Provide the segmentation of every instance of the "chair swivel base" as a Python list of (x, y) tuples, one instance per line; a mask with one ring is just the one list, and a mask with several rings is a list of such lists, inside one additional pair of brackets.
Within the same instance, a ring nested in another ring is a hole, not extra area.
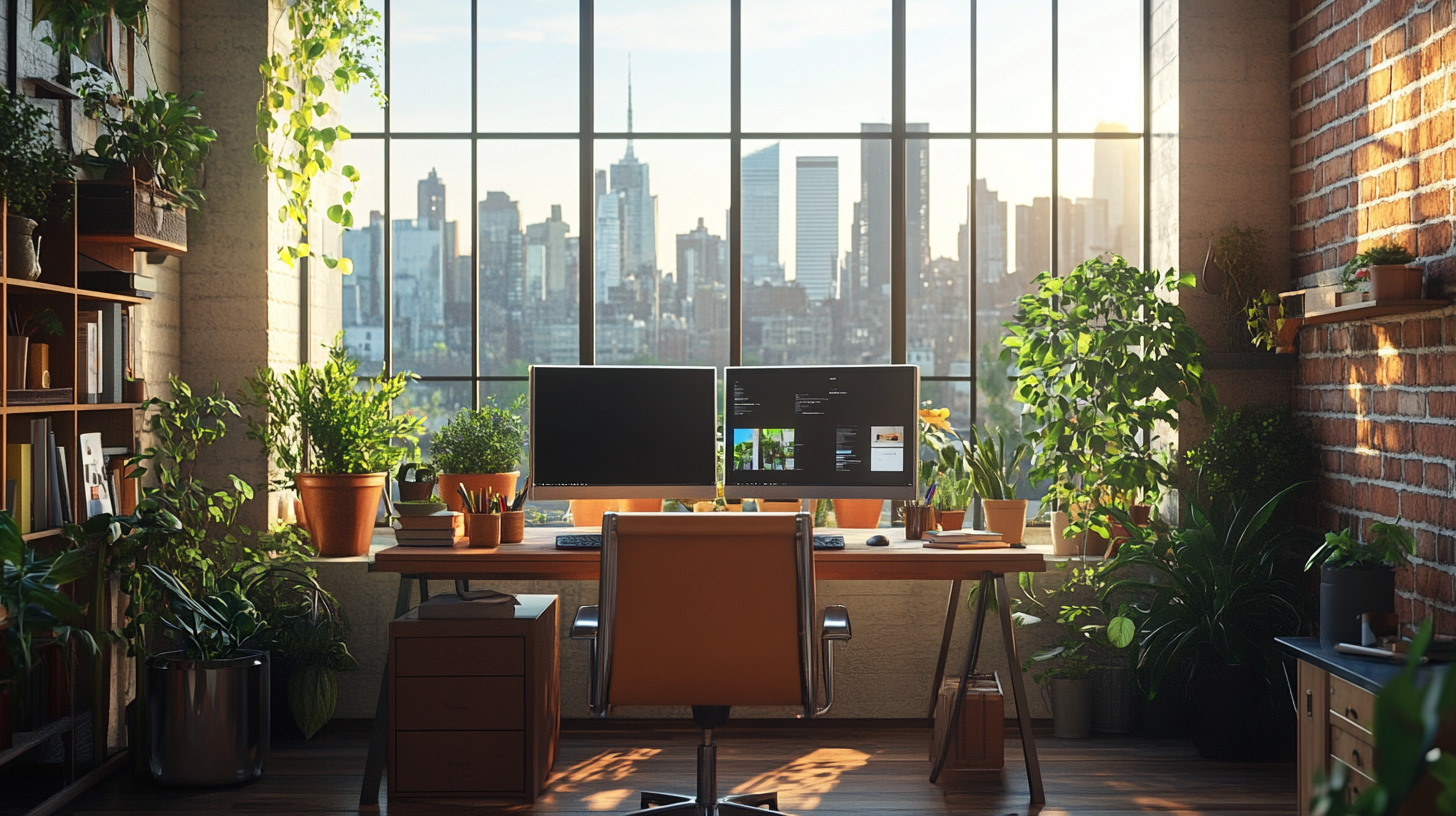
[(657, 792), (643, 791), (641, 795), (641, 809), (623, 816), (666, 816), (670, 814), (692, 814), (696, 816), (728, 816), (732, 814), (752, 814), (756, 816), (786, 816), (778, 810), (777, 792), (740, 794), (725, 796), (703, 806), (692, 796)]

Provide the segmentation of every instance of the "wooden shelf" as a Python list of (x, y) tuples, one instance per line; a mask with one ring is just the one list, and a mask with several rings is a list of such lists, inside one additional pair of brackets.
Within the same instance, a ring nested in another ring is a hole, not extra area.
[(6, 277), (5, 281), (6, 285), (14, 288), (31, 289), (58, 294), (72, 295), (77, 292), (76, 288), (47, 283), (40, 281)]
[(16, 288), (36, 290), (40, 292), (69, 295), (75, 295), (84, 300), (97, 300), (110, 301), (138, 305), (150, 303), (150, 299), (131, 295), (90, 290), (16, 278), (5, 278), (6, 285)]
[(1418, 299), (1414, 300), (1390, 300), (1366, 301), (1314, 312), (1308, 312), (1303, 316), (1305, 325), (1358, 320), (1371, 318), (1423, 312), (1441, 308), (1450, 304), (1450, 300), (1438, 299)]
[(141, 403), (86, 403), (82, 404), (68, 403), (53, 404), (27, 405), (0, 407), (0, 414), (30, 414), (75, 411), (88, 412), (118, 410), (134, 410), (140, 407)]
[(18, 732), (13, 735), (13, 747), (0, 752), (0, 767), (25, 753), (51, 737), (66, 733), (70, 727), (70, 717), (62, 717), (33, 731), (23, 732)]
[(74, 291), (81, 300), (100, 300), (118, 302), (136, 305), (151, 303), (151, 299), (118, 293), (103, 292), (78, 288)]
[(59, 535), (61, 532), (61, 528), (48, 528), (30, 533), (23, 534), (22, 539), (26, 541), (32, 541)]

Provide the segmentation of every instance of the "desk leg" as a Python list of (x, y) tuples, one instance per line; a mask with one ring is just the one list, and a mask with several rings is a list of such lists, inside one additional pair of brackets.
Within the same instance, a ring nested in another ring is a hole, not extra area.
[(1031, 804), (1036, 805), (1045, 805), (1045, 797), (1027, 698), (1013, 632), (1013, 622), (1010, 610), (1011, 604), (1005, 574), (995, 576), (999, 614), (1001, 622), (1003, 642), (1008, 659), (1010, 679), (1017, 711), (1018, 721), (1031, 796)]
[(943, 743), (939, 751), (930, 778), (931, 784), (936, 782), (943, 768), (954, 741), (961, 715), (963, 700), (978, 658), (982, 630), (984, 625), (987, 601), (987, 596), (991, 589), (992, 577), (991, 572), (983, 572), (980, 578), (970, 639), (967, 650), (959, 688), (954, 700), (945, 732)]
[(953, 581), (948, 600), (942, 638), (929, 701), (929, 707), (927, 717), (929, 726), (933, 728), (935, 709), (942, 684), (955, 622), (958, 611), (963, 580), (957, 579)]
[[(389, 698), (388, 689), (389, 667), (387, 661), (381, 683), (376, 712), (360, 795), (359, 806), (361, 810), (379, 810), (379, 788), (387, 757)], [(411, 576), (401, 575), (395, 612), (395, 619), (409, 611), (411, 596)]]

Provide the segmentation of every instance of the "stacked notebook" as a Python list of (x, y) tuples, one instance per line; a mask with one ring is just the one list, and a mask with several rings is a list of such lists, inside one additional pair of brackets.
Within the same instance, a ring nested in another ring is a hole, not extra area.
[(402, 546), (463, 547), (469, 545), (464, 526), (464, 517), (463, 513), (445, 510), (428, 515), (399, 517), (393, 523), (397, 543)]
[(954, 531), (931, 531), (924, 534), (924, 547), (940, 549), (989, 549), (1005, 547), (1000, 533), (986, 530), (956, 530)]

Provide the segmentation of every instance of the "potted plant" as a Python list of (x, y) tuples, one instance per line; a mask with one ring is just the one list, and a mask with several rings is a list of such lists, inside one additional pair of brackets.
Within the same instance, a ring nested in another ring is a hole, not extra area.
[(1289, 538), (1268, 523), (1291, 486), (1252, 511), (1236, 505), (1206, 509), (1191, 505), (1189, 523), (1158, 534), (1129, 525), (1130, 540), (1103, 567), (1112, 577), (1101, 590), (1100, 598), (1127, 598), (1127, 615), (1137, 626), (1138, 665), (1146, 672), (1148, 697), (1155, 697), (1166, 678), (1189, 665), (1196, 748), (1204, 758), (1249, 761), (1281, 760), (1292, 749), (1294, 728), (1284, 687), (1284, 666), (1274, 647), (1274, 637), (1297, 635), (1305, 626), (1304, 605), (1297, 588), (1282, 578), (1277, 561)]
[(415, 461), (407, 461), (400, 465), (395, 475), (395, 480), (399, 490), (400, 501), (427, 501), (432, 498), (437, 481), (437, 475), (434, 467)]
[(1249, 299), (1245, 312), (1246, 323), (1253, 346), (1283, 354), (1296, 352), (1298, 334), (1303, 324), (1303, 317), (1286, 317), (1282, 299), (1270, 290), (1266, 289)]
[[(0, 194), (7, 203), (5, 275), (30, 281), (40, 277), (39, 239), (32, 237), (37, 224), (51, 214), (57, 184), (73, 178), (70, 153), (57, 144), (57, 134), (48, 112), (30, 103), (24, 96), (6, 92), (0, 108)], [(70, 196), (60, 196), (60, 200), (68, 209)], [(54, 213), (64, 219), (66, 212)]]
[(23, 312), (17, 308), (11, 309), (7, 387), (13, 389), (44, 389), (51, 388), (49, 362), (49, 344), (35, 342), (37, 337), (44, 336), (61, 337), (65, 331), (61, 321), (52, 308), (46, 307)]
[(1268, 254), (1265, 230), (1250, 226), (1241, 227), (1230, 223), (1210, 247), (1208, 260), (1220, 275), (1221, 279), (1216, 286), (1211, 284), (1207, 262), (1203, 271), (1205, 288), (1216, 291), (1221, 295), (1226, 322), (1227, 347), (1231, 352), (1243, 349), (1242, 324), (1246, 306), (1268, 282)]
[(1075, 638), (1069, 634), (1058, 638), (1054, 646), (1038, 651), (1025, 661), (1023, 671), (1033, 672), (1033, 682), (1046, 687), (1053, 716), (1053, 734), (1059, 738), (1088, 738), (1091, 733), (1092, 711), (1092, 689), (1090, 675), (1093, 665), (1090, 656), (1083, 651), (1088, 645), (1086, 640)]
[(972, 427), (970, 453), (967, 457), (971, 480), (981, 499), (987, 529), (1001, 533), (1004, 544), (1019, 544), (1023, 542), (1028, 500), (1014, 498), (1014, 490), (1021, 466), (1029, 451), (1026, 442), (1019, 442), (1008, 457), (1004, 432), (998, 432), (996, 439), (992, 439), (988, 430), (983, 434)]
[(974, 487), (970, 477), (958, 478), (945, 474), (936, 483), (936, 490), (933, 500), (938, 524), (941, 530), (959, 530), (964, 527), (966, 511), (973, 499)]
[(1065, 528), (1073, 537), (1086, 530), (1109, 537), (1113, 530), (1106, 508), (1146, 504), (1173, 484), (1174, 474), (1165, 452), (1157, 444), (1157, 427), (1176, 428), (1185, 402), (1210, 417), (1216, 408), (1215, 386), (1204, 379), (1203, 341), (1170, 296), (1195, 282), (1192, 275), (1132, 268), (1119, 256), (1109, 261), (1091, 258), (1062, 278), (1043, 273), (1036, 278), (1037, 291), (1019, 297), (1016, 320), (1009, 322), (1003, 358), (1017, 369), (1015, 398), (1023, 403), (1032, 428), (1025, 436), (1034, 451), (1030, 479), (1052, 481), (1050, 497), (1062, 509), (1086, 506), (1090, 510), (1072, 514)]
[(523, 452), (527, 427), (521, 415), (526, 401), (522, 394), (507, 407), (499, 407), (492, 395), (480, 409), (460, 409), (431, 439), (431, 457), (439, 478), (441, 497), (454, 512), (463, 509), (459, 488), (474, 492), (490, 491), (502, 496), (508, 504), (514, 500), (519, 476), (518, 466)]
[(191, 786), (234, 784), (260, 778), (270, 750), (270, 690), (268, 653), (261, 648), (266, 635), (266, 622), (235, 579), (226, 578), (205, 587), (197, 597), (175, 577), (149, 563), (142, 568), (161, 591), (164, 601), (155, 619), (179, 641), (181, 649), (156, 655), (147, 660), (147, 708), (150, 739), (149, 766), (153, 780), (166, 785)]
[(303, 365), (280, 375), (271, 368), (262, 368), (241, 387), (242, 403), (262, 409), (263, 418), (247, 417), (248, 437), (259, 441), (284, 475), (277, 486), (298, 489), (305, 515), (304, 526), (323, 557), (346, 557), (367, 554), (386, 476), (403, 457), (404, 449), (393, 445), (396, 440), (413, 443), (424, 426), (419, 415), (392, 412), (392, 402), (402, 394), (411, 375), (379, 375), (368, 379), (357, 377), (357, 362), (349, 358), (343, 346), (341, 331), (328, 351), (328, 360), (320, 366)]
[(1397, 521), (1393, 523), (1376, 523), (1371, 525), (1371, 540), (1363, 545), (1354, 540), (1349, 527), (1338, 533), (1328, 533), (1323, 544), (1310, 556), (1305, 570), (1321, 564), (1320, 603), (1320, 642), (1326, 648), (1332, 648), (1340, 642), (1362, 644), (1361, 614), (1376, 612), (1393, 613), (1395, 600), (1395, 569), (1406, 563), (1415, 550), (1414, 536)]
[(1411, 265), (1415, 258), (1403, 245), (1390, 241), (1367, 248), (1357, 254), (1341, 269), (1341, 282), (1345, 293), (1368, 292), (1372, 300), (1402, 299), (1418, 299), (1422, 296), (1423, 267)]

